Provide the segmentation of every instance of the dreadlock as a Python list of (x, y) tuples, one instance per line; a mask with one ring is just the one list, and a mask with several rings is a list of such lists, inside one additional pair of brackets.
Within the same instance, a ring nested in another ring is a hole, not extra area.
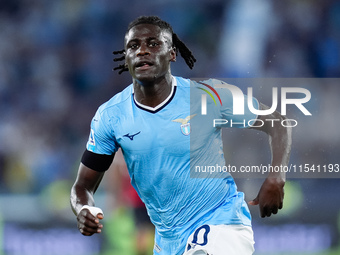
[[(177, 56), (178, 52), (179, 52), (182, 57), (185, 61), (191, 70), (192, 69), (196, 60), (192, 53), (189, 49), (179, 38), (173, 31), (173, 30), (170, 24), (160, 19), (159, 17), (155, 16), (141, 16), (135, 20), (130, 23), (128, 27), (127, 32), (132, 28), (137, 25), (142, 24), (150, 24), (155, 25), (161, 28), (162, 29), (168, 30), (172, 35), (172, 39), (173, 45), (172, 45), (175, 49)], [(114, 56), (115, 55), (119, 54), (123, 54), (123, 56), (116, 58), (113, 59), (113, 61), (121, 61), (125, 59), (125, 49), (117, 51), (113, 51)], [(125, 64), (121, 64), (114, 68), (113, 70), (119, 70), (119, 75), (123, 72), (128, 70), (127, 66)]]

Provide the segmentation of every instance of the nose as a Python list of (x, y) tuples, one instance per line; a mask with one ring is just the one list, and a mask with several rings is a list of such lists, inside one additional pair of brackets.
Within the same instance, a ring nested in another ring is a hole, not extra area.
[(144, 43), (142, 43), (139, 48), (137, 52), (137, 56), (142, 56), (151, 54), (150, 53), (150, 52), (146, 44)]

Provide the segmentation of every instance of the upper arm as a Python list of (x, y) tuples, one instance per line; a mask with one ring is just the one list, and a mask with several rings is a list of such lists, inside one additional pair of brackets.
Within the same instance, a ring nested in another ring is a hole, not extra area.
[(100, 155), (111, 155), (117, 151), (119, 146), (116, 140), (115, 135), (113, 123), (115, 122), (114, 117), (113, 119), (114, 114), (105, 109), (103, 110), (101, 106), (97, 111), (91, 122), (91, 128), (87, 144), (86, 145), (87, 150)]
[[(272, 152), (272, 165), (285, 165), (288, 163), (291, 149), (292, 139), (292, 129), (289, 125), (283, 126), (282, 121), (284, 120), (289, 121), (285, 117), (275, 110), (274, 112), (268, 115), (259, 115), (256, 122), (250, 127), (251, 129), (260, 130), (268, 134), (271, 148)], [(261, 109), (269, 109), (269, 107), (263, 104), (260, 104)]]
[[(257, 117), (257, 121), (250, 126), (251, 129), (254, 129), (262, 131), (266, 133), (271, 136), (278, 132), (281, 133), (287, 131), (286, 128), (281, 125), (282, 120), (287, 119), (277, 111), (274, 111), (273, 113), (266, 115), (258, 115)], [(269, 107), (261, 103), (259, 103), (259, 109), (261, 110), (265, 110), (269, 109)]]
[(93, 170), (82, 163), (80, 163), (76, 180), (74, 185), (82, 188), (85, 189), (93, 194), (97, 189), (103, 177), (105, 172), (101, 172)]
[(93, 194), (97, 189), (103, 177), (106, 170), (108, 169), (112, 162), (115, 154), (109, 155), (104, 155), (98, 154), (85, 150), (78, 170), (78, 174), (75, 182), (75, 186), (79, 186), (79, 187), (84, 189)]

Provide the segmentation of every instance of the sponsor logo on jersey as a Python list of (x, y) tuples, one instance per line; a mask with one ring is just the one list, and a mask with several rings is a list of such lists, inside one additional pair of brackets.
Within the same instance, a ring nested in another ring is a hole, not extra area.
[(154, 245), (154, 250), (159, 253), (159, 251), (160, 253), (162, 249), (161, 248), (156, 242)]
[(89, 145), (95, 146), (95, 144), (94, 131), (95, 130), (91, 129), (89, 140)]
[(140, 131), (134, 134), (130, 135), (130, 133), (128, 133), (124, 135), (122, 136), (124, 137), (128, 137), (132, 142), (134, 138), (134, 137), (142, 132)]

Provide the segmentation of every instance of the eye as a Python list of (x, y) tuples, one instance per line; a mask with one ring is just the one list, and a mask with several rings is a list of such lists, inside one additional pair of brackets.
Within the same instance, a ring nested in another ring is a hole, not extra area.
[(150, 42), (149, 45), (149, 47), (155, 47), (159, 45), (159, 43), (157, 42)]
[(128, 48), (132, 49), (136, 49), (138, 47), (137, 43), (130, 43), (129, 45), (128, 43)]

